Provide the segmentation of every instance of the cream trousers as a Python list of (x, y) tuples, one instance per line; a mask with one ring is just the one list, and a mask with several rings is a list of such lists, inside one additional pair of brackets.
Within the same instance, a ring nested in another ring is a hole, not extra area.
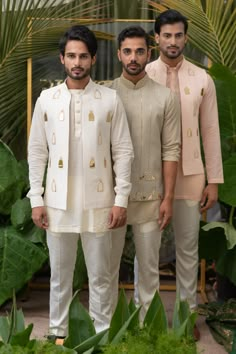
[(49, 252), (51, 270), (50, 289), (50, 299), (49, 332), (58, 336), (66, 336), (68, 333), (68, 312), (72, 297), (72, 287), (74, 270), (76, 259), (78, 238), (81, 237), (82, 245), (89, 278), (89, 312), (94, 321), (95, 328), (97, 332), (109, 327), (114, 307), (114, 301), (117, 301), (118, 286), (115, 291), (112, 287), (115, 277), (113, 274), (119, 273), (120, 259), (124, 245), (125, 231), (121, 233), (126, 228), (120, 228), (118, 233), (124, 236), (115, 240), (116, 248), (112, 249), (112, 232), (107, 232), (98, 234), (86, 232), (81, 234), (69, 233), (47, 233), (47, 241)]

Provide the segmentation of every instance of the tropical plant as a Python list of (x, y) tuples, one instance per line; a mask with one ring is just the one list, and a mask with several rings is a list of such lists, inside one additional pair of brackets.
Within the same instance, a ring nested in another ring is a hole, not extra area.
[(10, 149), (0, 140), (0, 168), (1, 172), (0, 177), (0, 222), (1, 220), (0, 229), (0, 305), (12, 296), (13, 288), (17, 291), (22, 287), (43, 264), (48, 257), (44, 239), (44, 232), (38, 228), (34, 226), (31, 220), (31, 209), (29, 199), (24, 197), (29, 187), (28, 178), (28, 174), (27, 165), (23, 162), (18, 162)]
[[(27, 110), (27, 62), (28, 58), (44, 57), (58, 52), (58, 40), (65, 29), (76, 23), (88, 25), (97, 24), (105, 21), (101, 16), (107, 13), (107, 3), (102, 1), (88, 0), (81, 1), (75, 0), (64, 1), (66, 0), (22, 0), (16, 1), (8, 0), (4, 0), (0, 2), (0, 40), (1, 44), (0, 55), (0, 89), (1, 93), (0, 100), (1, 113), (0, 122), (0, 137), (4, 142), (13, 144), (15, 139), (21, 137), (20, 144), (24, 144), (23, 148), (24, 152), (23, 156), (26, 156), (26, 140), (25, 133)], [(113, 36), (96, 31), (97, 38), (111, 38)], [(41, 76), (41, 71), (36, 69), (34, 75), (35, 82), (39, 82), (38, 78)], [(15, 152), (19, 153), (19, 146), (17, 146)]]
[[(58, 350), (51, 344), (51, 351), (43, 351), (44, 347), (47, 348), (48, 343), (43, 345), (36, 340), (30, 340), (30, 335), (33, 327), (32, 323), (25, 329), (23, 315), (21, 310), (16, 310), (15, 298), (13, 296), (13, 306), (10, 316), (4, 317), (0, 317), (0, 335), (3, 341), (0, 344), (0, 354), (2, 349), (7, 349), (9, 353), (17, 353), (16, 348), (25, 349), (18, 353), (28, 353), (27, 349), (31, 349), (30, 353), (40, 354), (44, 352), (53, 354), (61, 351), (71, 353), (83, 353), (90, 354), (97, 351), (107, 353), (114, 353), (119, 353), (125, 341), (128, 342), (128, 338), (139, 335), (144, 339), (143, 345), (144, 351), (141, 353), (148, 352), (148, 348), (158, 347), (158, 339), (168, 335), (178, 348), (184, 345), (192, 343), (191, 347), (191, 351), (183, 350), (180, 354), (196, 354), (196, 345), (191, 337), (197, 314), (190, 312), (187, 302), (176, 300), (175, 308), (173, 316), (173, 328), (170, 333), (168, 327), (167, 320), (164, 308), (160, 297), (158, 293), (155, 294), (144, 321), (143, 329), (139, 327), (139, 315), (140, 307), (136, 308), (132, 300), (128, 303), (123, 289), (120, 294), (118, 303), (114, 314), (112, 318), (110, 328), (96, 334), (93, 322), (87, 311), (80, 302), (78, 294), (76, 292), (69, 307), (69, 320), (68, 335), (63, 344)], [(152, 351), (162, 354), (164, 351)], [(148, 342), (144, 342), (148, 337)], [(152, 342), (156, 344), (150, 346)], [(162, 341), (162, 349), (164, 344)], [(10, 351), (11, 349), (16, 351)]]

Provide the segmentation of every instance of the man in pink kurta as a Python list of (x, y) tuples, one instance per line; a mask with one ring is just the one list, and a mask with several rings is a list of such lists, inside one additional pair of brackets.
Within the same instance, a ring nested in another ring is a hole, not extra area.
[[(173, 225), (176, 243), (176, 256), (177, 290), (180, 294), (181, 299), (187, 299), (192, 309), (197, 307), (196, 293), (197, 289), (198, 255), (198, 239), (200, 214), (212, 207), (217, 200), (218, 194), (218, 183), (223, 183), (223, 176), (220, 141), (216, 95), (214, 83), (210, 76), (202, 69), (186, 60), (182, 55), (187, 39), (186, 33), (188, 26), (187, 19), (175, 10), (167, 10), (158, 16), (155, 23), (155, 38), (160, 50), (160, 58), (146, 66), (146, 71), (152, 79), (172, 89), (179, 97), (181, 105), (182, 145), (175, 191), (175, 198), (173, 214)], [(205, 169), (201, 157), (200, 136), (202, 140), (205, 160)], [(195, 339), (200, 339), (200, 334), (195, 327)]]

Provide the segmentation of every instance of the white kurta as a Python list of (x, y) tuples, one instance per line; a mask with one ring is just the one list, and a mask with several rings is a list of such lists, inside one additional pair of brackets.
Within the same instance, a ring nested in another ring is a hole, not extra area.
[(70, 90), (71, 95), (70, 118), (70, 124), (69, 151), (68, 182), (67, 211), (47, 207), (49, 222), (49, 231), (56, 232), (82, 233), (83, 232), (102, 232), (107, 231), (108, 219), (110, 208), (104, 208), (84, 210), (84, 202), (83, 163), (83, 150), (82, 119), (81, 115), (83, 107), (80, 99), (83, 94), (84, 90)]

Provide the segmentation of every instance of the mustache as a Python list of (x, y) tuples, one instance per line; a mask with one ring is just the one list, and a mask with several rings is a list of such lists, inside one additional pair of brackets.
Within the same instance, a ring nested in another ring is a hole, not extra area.
[(78, 70), (84, 70), (82, 67), (78, 66), (77, 67), (73, 67), (72, 70), (72, 71), (80, 69)]
[(178, 49), (179, 47), (175, 45), (171, 45), (166, 48), (170, 49)]

